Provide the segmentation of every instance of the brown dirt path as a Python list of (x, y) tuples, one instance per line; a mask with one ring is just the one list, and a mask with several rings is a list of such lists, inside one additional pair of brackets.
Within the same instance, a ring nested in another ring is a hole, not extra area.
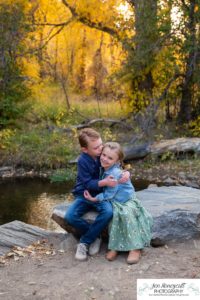
[(188, 241), (183, 244), (175, 244), (157, 248), (146, 248), (139, 263), (135, 265), (130, 266), (126, 264), (126, 257), (125, 253), (119, 255), (116, 261), (110, 262), (105, 260), (106, 244), (102, 245), (100, 253), (94, 257), (89, 257), (88, 261), (84, 262), (79, 262), (74, 259), (74, 241), (64, 252), (56, 250), (51, 252), (36, 253), (32, 256), (21, 257), (15, 262), (11, 257), (8, 263), (4, 264), (0, 264), (0, 299), (11, 300), (35, 299), (40, 300), (64, 300), (68, 299), (73, 300), (107, 300), (111, 299), (120, 300), (136, 300), (136, 290), (137, 278), (200, 278), (200, 241)]

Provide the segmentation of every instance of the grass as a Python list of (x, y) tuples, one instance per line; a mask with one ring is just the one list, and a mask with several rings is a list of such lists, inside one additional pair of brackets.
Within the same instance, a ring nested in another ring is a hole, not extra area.
[[(0, 165), (29, 166), (36, 168), (47, 168), (54, 169), (61, 168), (67, 165), (70, 160), (76, 158), (80, 151), (77, 139), (77, 131), (73, 130), (68, 132), (63, 132), (63, 129), (82, 122), (86, 119), (90, 119), (102, 117), (111, 118), (119, 118), (123, 116), (125, 112), (121, 109), (120, 103), (116, 102), (100, 102), (101, 115), (98, 110), (96, 100), (91, 98), (86, 101), (82, 101), (82, 96), (70, 95), (71, 109), (67, 111), (65, 100), (62, 92), (58, 86), (45, 86), (41, 85), (35, 93), (35, 98), (32, 98), (32, 106), (26, 115), (23, 120), (19, 120), (14, 128), (5, 129), (0, 132)], [(102, 134), (103, 140), (116, 139), (115, 134), (108, 128), (101, 125), (97, 128)]]
[[(88, 119), (101, 118), (99, 117), (117, 119), (126, 117), (128, 112), (126, 105), (122, 106), (118, 101), (102, 101), (97, 103), (96, 99), (89, 97), (87, 99), (80, 95), (76, 95), (70, 94), (69, 99), (71, 106), (70, 110), (67, 110), (64, 96), (62, 91), (57, 85), (41, 85), (35, 91), (35, 95), (32, 99), (32, 106), (22, 120), (19, 120), (15, 127), (8, 128), (0, 131), (0, 165), (26, 166), (38, 169), (44, 168), (53, 169), (61, 169), (66, 168), (70, 160), (76, 158), (80, 151), (77, 138), (78, 132), (74, 130), (68, 132), (61, 130), (76, 124), (79, 124)], [(129, 142), (137, 131), (127, 130), (117, 127), (109, 127), (101, 123), (94, 126), (101, 134), (104, 141), (112, 140), (114, 141)], [(152, 131), (153, 140), (158, 140), (166, 138), (174, 138), (180, 136), (186, 136), (187, 131), (183, 128), (182, 132), (177, 129), (174, 123), (159, 125), (156, 129)], [(170, 154), (165, 154), (162, 158), (163, 162), (166, 160), (176, 161)], [(58, 182), (61, 177), (70, 177), (70, 174), (66, 174), (62, 173), (56, 174)], [(152, 164), (150, 158), (147, 164)]]
[(40, 118), (48, 121), (50, 120), (56, 123), (72, 124), (76, 124), (81, 122), (86, 119), (101, 118), (114, 118), (118, 119), (122, 117), (127, 114), (128, 108), (124, 103), (123, 105), (118, 101), (110, 100), (98, 101), (93, 97), (86, 97), (79, 95), (69, 94), (70, 109), (68, 111), (67, 107), (66, 102), (63, 92), (58, 86), (52, 85), (50, 86), (41, 86), (38, 93), (35, 92), (35, 97), (33, 100), (33, 108), (32, 113), (36, 115)]
[(7, 138), (7, 141), (4, 143), (5, 147), (3, 153), (1, 157), (0, 163), (4, 164), (8, 161), (15, 165), (27, 165), (34, 166), (38, 168), (44, 167), (53, 168), (57, 168), (67, 164), (66, 163), (73, 158), (73, 155), (76, 154), (72, 143), (73, 139), (59, 132), (50, 132), (43, 128), (33, 128), (35, 129), (23, 130), (16, 130), (14, 134)]

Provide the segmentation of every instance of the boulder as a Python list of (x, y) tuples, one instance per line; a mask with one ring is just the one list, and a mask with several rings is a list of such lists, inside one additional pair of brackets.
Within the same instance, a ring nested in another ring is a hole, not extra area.
[[(152, 215), (154, 220), (152, 240), (152, 246), (161, 246), (171, 242), (182, 242), (185, 240), (200, 238), (200, 190), (195, 188), (180, 186), (172, 186), (168, 187), (164, 186), (162, 187), (152, 186), (144, 190), (135, 193), (143, 205)], [(58, 205), (53, 209), (52, 218), (55, 221), (65, 230), (72, 233), (76, 236), (79, 235), (77, 231), (64, 221), (64, 216), (68, 207), (70, 202), (63, 203), (65, 204)], [(89, 222), (93, 222), (97, 215), (97, 212), (90, 212), (82, 216)], [(104, 237), (108, 237), (108, 233), (106, 229), (103, 234)]]
[(55, 239), (57, 245), (63, 241), (67, 238), (67, 234), (65, 233), (50, 231), (43, 229), (39, 227), (24, 223), (25, 222), (17, 221), (17, 220), (0, 226), (0, 256), (5, 254), (8, 252), (15, 246), (19, 247), (24, 248), (28, 246), (37, 241), (44, 239), (48, 240), (52, 242), (53, 239)]

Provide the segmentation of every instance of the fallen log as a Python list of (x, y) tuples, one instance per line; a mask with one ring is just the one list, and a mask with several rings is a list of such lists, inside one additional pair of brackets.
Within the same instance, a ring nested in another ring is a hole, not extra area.
[(123, 150), (125, 155), (124, 161), (128, 161), (130, 160), (143, 158), (147, 156), (150, 152), (150, 147), (148, 143), (144, 143), (146, 144), (136, 146), (132, 144), (133, 145), (129, 145), (123, 146)]
[(177, 155), (181, 153), (195, 153), (200, 154), (200, 138), (176, 138), (178, 139), (162, 140), (160, 141), (152, 144), (151, 146), (150, 144), (150, 153), (154, 154), (155, 155), (160, 155), (164, 153), (169, 152), (177, 154)]
[(165, 153), (171, 154), (175, 154), (177, 156), (185, 154), (195, 154), (199, 155), (200, 153), (200, 138), (176, 138), (178, 139), (160, 140), (162, 141), (151, 143), (153, 144), (148, 144), (148, 143), (136, 146), (133, 144), (127, 145), (123, 147), (125, 154), (125, 161), (128, 160), (138, 159), (146, 157), (147, 155), (151, 155), (159, 157)]

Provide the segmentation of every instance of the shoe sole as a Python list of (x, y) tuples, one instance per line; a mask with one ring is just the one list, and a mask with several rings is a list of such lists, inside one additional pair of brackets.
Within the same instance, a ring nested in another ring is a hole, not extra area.
[(87, 261), (88, 258), (80, 259), (75, 257), (75, 260), (80, 261)]

